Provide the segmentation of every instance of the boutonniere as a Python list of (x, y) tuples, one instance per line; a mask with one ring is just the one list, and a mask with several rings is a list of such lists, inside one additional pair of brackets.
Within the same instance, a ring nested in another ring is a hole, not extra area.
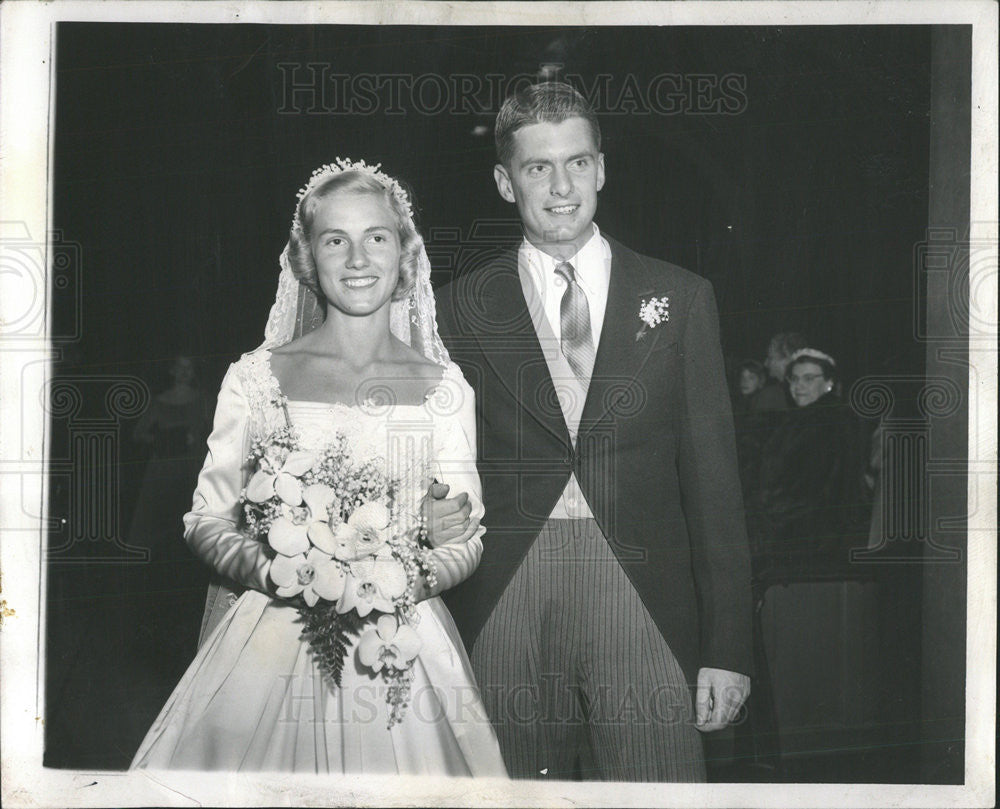
[(639, 317), (644, 322), (643, 326), (635, 335), (636, 342), (644, 338), (648, 329), (655, 328), (658, 324), (669, 321), (669, 299), (666, 295), (660, 298), (652, 297), (647, 301), (643, 299), (639, 312)]

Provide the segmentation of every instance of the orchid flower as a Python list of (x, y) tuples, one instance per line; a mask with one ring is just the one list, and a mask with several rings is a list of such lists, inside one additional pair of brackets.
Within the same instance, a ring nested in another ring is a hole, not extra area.
[(389, 529), (390, 519), (390, 512), (382, 503), (368, 502), (357, 508), (351, 515), (347, 522), (338, 524), (336, 529), (332, 529), (326, 524), (319, 524), (310, 528), (309, 539), (318, 547), (342, 561), (350, 562), (379, 553), (386, 546), (391, 534)]
[(285, 503), (291, 506), (298, 506), (302, 504), (303, 486), (299, 478), (311, 469), (317, 460), (315, 452), (291, 451), (277, 470), (270, 471), (278, 466), (276, 459), (272, 459), (271, 463), (264, 465), (251, 477), (246, 490), (246, 498), (256, 503), (264, 503), (276, 494)]
[(359, 616), (366, 617), (373, 609), (390, 614), (395, 610), (395, 601), (405, 593), (407, 586), (407, 575), (402, 563), (387, 553), (377, 556), (367, 556), (349, 563), (350, 570), (342, 597), (338, 603), (337, 609), (338, 613), (345, 613), (355, 608)]
[(360, 640), (358, 653), (362, 663), (378, 673), (384, 667), (406, 670), (421, 648), (421, 641), (415, 630), (405, 623), (399, 623), (394, 615), (387, 614), (380, 617), (374, 629), (369, 628)]
[(312, 484), (304, 489), (301, 498), (305, 505), (294, 507), (282, 502), (282, 513), (272, 524), (268, 533), (268, 541), (272, 548), (282, 555), (293, 556), (307, 552), (311, 544), (316, 544), (329, 555), (333, 555), (322, 543), (311, 541), (316, 530), (321, 527), (329, 530), (326, 524), (331, 503), (336, 499), (335, 491), (325, 484)]
[(277, 586), (277, 595), (287, 598), (301, 594), (310, 607), (314, 606), (320, 598), (333, 602), (341, 598), (345, 588), (346, 576), (340, 564), (331, 557), (314, 547), (305, 554), (290, 556), (278, 555), (271, 563), (269, 572), (271, 578)]

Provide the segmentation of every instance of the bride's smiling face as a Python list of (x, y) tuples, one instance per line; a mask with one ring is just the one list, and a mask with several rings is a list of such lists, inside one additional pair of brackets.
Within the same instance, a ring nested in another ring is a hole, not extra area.
[(386, 201), (378, 195), (364, 192), (336, 191), (317, 203), (313, 216), (311, 245), (319, 286), (330, 305), (352, 316), (364, 316), (377, 311), (390, 302), (399, 278), (400, 240), (396, 217)]

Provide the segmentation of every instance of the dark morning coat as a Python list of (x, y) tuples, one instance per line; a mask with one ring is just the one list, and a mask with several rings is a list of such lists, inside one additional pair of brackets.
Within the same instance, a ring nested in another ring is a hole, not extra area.
[[(605, 319), (576, 447), (572, 446), (522, 291), (517, 269), (518, 251), (514, 247), (442, 288), (437, 294), (437, 322), (444, 341), (476, 393), (478, 459), (485, 506), (485, 549), (478, 571), (444, 596), (469, 649), (574, 472), (596, 519), (632, 583), (692, 684), (701, 666), (751, 673), (751, 607), (749, 554), (714, 294), (709, 282), (677, 266), (640, 255), (608, 237), (613, 260)], [(639, 315), (642, 300), (655, 296), (669, 298), (669, 320), (637, 337), (644, 324)]]

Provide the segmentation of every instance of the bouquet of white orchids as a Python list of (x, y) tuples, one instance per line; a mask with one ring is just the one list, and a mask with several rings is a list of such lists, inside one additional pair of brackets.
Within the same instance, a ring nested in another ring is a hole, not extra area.
[(420, 650), (421, 640), (411, 625), (415, 619), (414, 593), (421, 580), (434, 587), (434, 570), (429, 550), (422, 541), (420, 527), (399, 531), (394, 486), (377, 462), (358, 463), (352, 458), (346, 438), (340, 433), (320, 452), (303, 450), (295, 430), (285, 427), (254, 443), (247, 461), (255, 471), (242, 493), (247, 534), (268, 545), (273, 552), (269, 573), (279, 597), (298, 600), (304, 622), (303, 637), (309, 642), (320, 669), (338, 688), (352, 636), (361, 635), (357, 653), (362, 663), (380, 674), (388, 685), (389, 726), (402, 719), (409, 693), (413, 661)]

